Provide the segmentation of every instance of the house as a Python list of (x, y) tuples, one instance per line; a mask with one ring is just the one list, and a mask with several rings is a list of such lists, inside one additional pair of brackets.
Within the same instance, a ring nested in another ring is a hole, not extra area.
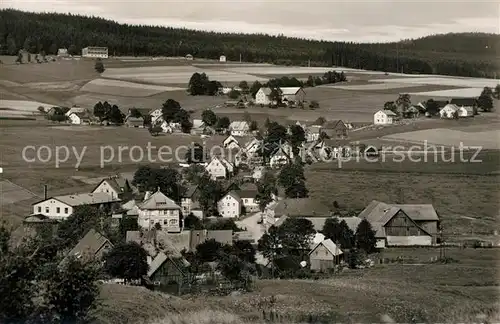
[(86, 234), (69, 253), (68, 253), (66, 257), (74, 257), (84, 262), (88, 262), (96, 260), (101, 260), (106, 252), (108, 252), (114, 245), (104, 236), (95, 230), (91, 228)]
[(93, 47), (89, 46), (82, 49), (82, 57), (85, 58), (102, 58), (107, 59), (108, 57), (108, 48), (106, 47)]
[(323, 272), (328, 270), (334, 268), (335, 265), (340, 263), (340, 260), (343, 253), (341, 249), (330, 239), (326, 239), (318, 243), (313, 247), (309, 253), (310, 268), (312, 271)]
[(455, 114), (458, 110), (459, 109), (456, 105), (452, 104), (447, 104), (446, 106), (442, 108), (439, 112), (440, 117), (443, 118), (451, 119), (454, 118)]
[(288, 147), (285, 147), (279, 146), (276, 151), (272, 154), (269, 160), (269, 166), (272, 168), (278, 168), (292, 161), (293, 157), (293, 154), (291, 150), (288, 150)]
[(304, 102), (306, 93), (302, 87), (280, 87), (281, 93), (281, 100), (284, 102), (288, 101), (288, 102), (292, 101), (297, 103), (300, 102)]
[(240, 197), (242, 206), (243, 206), (246, 213), (254, 213), (259, 211), (259, 207), (258, 203), (256, 199), (258, 192), (256, 185), (252, 184), (246, 184), (246, 186), (242, 185), (240, 190), (236, 190), (237, 195)]
[(359, 214), (359, 218), (368, 220), (372, 226), (377, 240), (377, 248), (383, 248), (387, 246), (428, 246), (434, 244), (437, 238), (439, 223), (439, 216), (431, 204), (422, 204), (418, 205), (414, 204), (405, 205), (407, 204), (393, 205), (374, 200)]
[(152, 124), (161, 124), (163, 121), (163, 115), (162, 108), (157, 108), (159, 109), (155, 109), (149, 112), (150, 117), (151, 115), (151, 120)]
[(193, 55), (189, 54), (188, 54), (185, 56), (186, 60), (193, 60), (194, 59)]
[(102, 180), (90, 193), (105, 193), (109, 194), (113, 198), (118, 198), (122, 199), (124, 194), (133, 192), (133, 188), (128, 180), (120, 176), (114, 176)]
[(405, 118), (418, 118), (420, 115), (422, 108), (422, 107), (418, 105), (422, 105), (421, 104), (420, 102), (419, 104), (410, 106), (404, 113)]
[(241, 213), (242, 201), (238, 194), (233, 189), (220, 199), (217, 205), (218, 211), (221, 216), (225, 218), (238, 218)]
[(151, 195), (146, 195), (144, 201), (138, 205), (138, 223), (140, 228), (147, 229), (153, 229), (158, 223), (162, 230), (169, 232), (179, 232), (182, 230), (180, 222), (181, 216), (181, 207), (176, 204), (175, 201), (169, 198), (161, 192), (159, 189)]
[(144, 119), (141, 115), (141, 117), (133, 117), (129, 116), (125, 118), (125, 125), (129, 127), (142, 128), (144, 127)]
[(68, 57), (69, 55), (68, 50), (65, 48), (59, 48), (57, 54), (58, 57)]
[(172, 123), (174, 122), (167, 123), (166, 121), (162, 121), (162, 117), (159, 117), (157, 120), (160, 125), (161, 128), (163, 133), (167, 133), (182, 132), (180, 123)]
[(226, 62), (226, 56), (225, 55), (221, 55), (219, 59), (220, 62)]
[(271, 104), (270, 96), (271, 92), (271, 89), (267, 87), (261, 87), (257, 92), (255, 96), (255, 103), (258, 105), (267, 105)]
[(208, 164), (206, 165), (205, 170), (210, 174), (212, 179), (216, 180), (217, 179), (224, 179), (230, 177), (234, 172), (234, 168), (233, 164), (222, 157), (214, 156)]
[(325, 133), (328, 137), (332, 139), (339, 138), (346, 138), (348, 135), (348, 128), (346, 124), (341, 120), (333, 120), (325, 123), (321, 128), (321, 132)]
[(305, 131), (306, 142), (312, 142), (317, 141), (321, 138), (320, 137), (322, 130), (322, 126), (318, 125), (312, 125), (310, 126), (306, 126)]
[(71, 113), (68, 117), (69, 120), (71, 124), (77, 125), (90, 124), (90, 117), (85, 113)]
[(95, 193), (86, 193), (71, 195), (59, 196), (51, 197), (35, 203), (32, 205), (33, 209), (33, 215), (43, 215), (52, 219), (63, 220), (69, 217), (73, 212), (75, 207), (87, 205), (90, 206), (94, 206), (106, 209), (110, 209), (119, 202), (121, 201), (119, 198), (111, 196), (110, 194), (101, 192)]
[(388, 125), (393, 124), (394, 121), (397, 116), (395, 113), (390, 110), (378, 110), (374, 115), (374, 122), (372, 122), (376, 125)]
[(238, 140), (232, 135), (229, 135), (223, 142), (223, 147), (229, 149), (239, 149), (240, 147)]
[(191, 213), (200, 218), (203, 218), (203, 214), (202, 211), (200, 216), (200, 213), (198, 201), (198, 197), (199, 193), (198, 186), (192, 186), (188, 188), (188, 189), (181, 199), (181, 203), (182, 213), (185, 216)]
[(200, 119), (194, 119), (193, 121), (193, 125), (191, 129), (191, 134), (198, 135), (200, 135), (204, 133), (205, 127), (206, 127), (204, 122)]
[(160, 251), (151, 262), (147, 276), (150, 282), (155, 286), (159, 288), (159, 290), (171, 293), (181, 294), (183, 286), (189, 284), (191, 276), (189, 269), (190, 263), (183, 257), (175, 258)]
[(237, 137), (242, 137), (248, 135), (249, 130), (249, 126), (248, 122), (244, 121), (234, 121), (229, 125), (229, 130), (231, 135)]
[(263, 141), (262, 139), (259, 139), (255, 137), (253, 137), (244, 145), (243, 150), (246, 153), (248, 157), (252, 157), (256, 155), (262, 147)]

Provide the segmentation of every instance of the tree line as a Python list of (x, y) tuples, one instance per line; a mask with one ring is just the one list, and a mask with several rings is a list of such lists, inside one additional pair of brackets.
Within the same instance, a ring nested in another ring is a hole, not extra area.
[(241, 54), (243, 61), (305, 66), (340, 66), (390, 72), (421, 73), (481, 77), (494, 77), (498, 69), (495, 53), (498, 48), (498, 36), (486, 34), (461, 34), (437, 36), (395, 43), (360, 44), (349, 42), (338, 42), (307, 40), (297, 38), (256, 34), (251, 35), (243, 34), (208, 32), (166, 27), (122, 24), (102, 18), (53, 13), (33, 13), (8, 9), (0, 11), (0, 43), (3, 54), (16, 55), (21, 48), (36, 54), (42, 51), (55, 55), (58, 48), (64, 47), (68, 49), (69, 54), (79, 55), (82, 48), (89, 46), (107, 46), (112, 54), (118, 56), (184, 56), (191, 53), (194, 57), (217, 59), (223, 54), (230, 60), (239, 60)]

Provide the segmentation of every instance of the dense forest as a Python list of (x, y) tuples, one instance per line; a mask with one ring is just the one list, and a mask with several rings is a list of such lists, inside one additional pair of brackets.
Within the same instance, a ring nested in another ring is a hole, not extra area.
[(145, 25), (135, 26), (123, 24), (101, 18), (51, 13), (32, 13), (9, 9), (0, 11), (0, 52), (4, 55), (14, 55), (23, 48), (33, 52), (44, 51), (49, 54), (55, 54), (57, 48), (66, 47), (72, 55), (81, 53), (81, 48), (88, 46), (107, 46), (113, 56), (183, 56), (189, 54), (199, 57), (216, 59), (223, 53), (231, 61), (239, 60), (240, 56), (246, 62), (264, 62), (287, 65), (307, 65), (310, 60), (311, 66), (328, 66), (335, 65), (348, 67), (391, 72), (418, 73), (432, 73), (448, 75), (484, 77), (495, 77), (499, 70), (497, 53), (500, 46), (500, 36), (495, 34), (473, 33), (437, 35), (394, 43), (381, 43), (361, 44), (349, 42), (337, 42), (308, 40), (288, 37), (257, 34), (236, 34), (209, 32)]

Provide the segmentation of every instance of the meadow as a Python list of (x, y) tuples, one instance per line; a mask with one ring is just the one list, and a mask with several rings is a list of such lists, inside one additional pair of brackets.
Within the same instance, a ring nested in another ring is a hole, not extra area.
[[(345, 323), (384, 322), (387, 315), (396, 322), (440, 322), (444, 323), (498, 321), (498, 302), (499, 282), (495, 271), (500, 257), (498, 249), (460, 249), (448, 248), (445, 254), (456, 263), (442, 264), (429, 262), (430, 257), (439, 255), (438, 249), (416, 249), (394, 249), (375, 257), (389, 257), (419, 255), (423, 264), (378, 264), (370, 269), (346, 270), (327, 279), (313, 280), (258, 280), (254, 291), (247, 294), (222, 297), (194, 296), (173, 297), (139, 288), (114, 285), (104, 285), (101, 295), (103, 304), (96, 312), (96, 323), (142, 323), (146, 322), (163, 323), (157, 319), (165, 317), (166, 324), (169, 318), (185, 319), (193, 319), (188, 323), (226, 323), (271, 322), (304, 323), (312, 318), (324, 323), (339, 322)], [(273, 309), (279, 320), (272, 321), (265, 317)], [(203, 313), (206, 318), (193, 321)]]

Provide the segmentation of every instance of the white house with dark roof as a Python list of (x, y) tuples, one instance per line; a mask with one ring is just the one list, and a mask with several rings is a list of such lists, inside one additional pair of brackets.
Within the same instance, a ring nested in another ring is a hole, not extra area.
[(121, 201), (119, 198), (111, 196), (109, 193), (97, 192), (95, 193), (85, 193), (72, 195), (58, 196), (53, 197), (43, 200), (32, 205), (33, 211), (32, 215), (41, 215), (58, 220), (63, 220), (69, 217), (73, 212), (75, 207), (87, 205), (92, 206), (110, 206)]
[(144, 201), (138, 205), (138, 223), (141, 228), (146, 229), (153, 229), (158, 223), (162, 229), (168, 232), (179, 232), (182, 230), (180, 222), (181, 212), (181, 207), (176, 202), (165, 195), (158, 189), (157, 191), (148, 197), (147, 195)]
[(101, 181), (90, 193), (100, 193), (98, 192), (106, 193), (110, 195), (114, 198), (121, 198), (124, 193), (130, 192), (133, 190), (128, 180), (120, 176), (111, 177), (106, 179), (101, 180)]
[(379, 110), (374, 114), (373, 123), (376, 125), (388, 125), (393, 124), (394, 121), (397, 116), (395, 113), (390, 110)]
[(67, 116), (71, 124), (77, 125), (88, 124), (90, 123), (90, 118), (87, 113), (83, 112), (74, 112)]
[(219, 179), (223, 179), (227, 178), (233, 174), (234, 168), (233, 164), (222, 157), (214, 156), (208, 164), (206, 165), (205, 169), (210, 175), (213, 180)]
[(233, 121), (229, 126), (229, 130), (231, 135), (236, 137), (240, 137), (247, 136), (250, 128), (248, 122), (244, 121)]
[(217, 205), (217, 208), (220, 215), (225, 218), (238, 218), (241, 213), (242, 201), (240, 197), (235, 190), (229, 192), (220, 199)]

